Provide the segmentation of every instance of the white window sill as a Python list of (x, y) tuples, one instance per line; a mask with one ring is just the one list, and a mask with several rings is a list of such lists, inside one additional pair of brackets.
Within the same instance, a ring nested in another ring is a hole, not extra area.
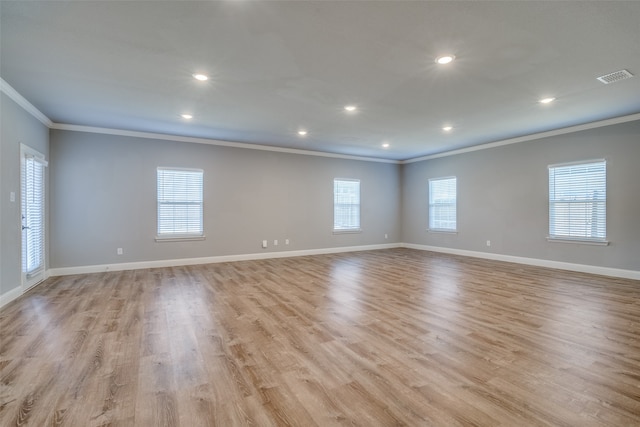
[(195, 241), (200, 241), (205, 240), (205, 236), (203, 235), (201, 236), (156, 236), (155, 239), (156, 242), (174, 242)]
[(578, 239), (560, 238), (547, 237), (547, 242), (558, 243), (580, 244), (584, 245), (605, 246), (609, 246), (609, 241), (602, 241), (582, 240)]
[(427, 229), (427, 232), (431, 233), (448, 234), (453, 234), (457, 235), (458, 234), (457, 230), (453, 230), (435, 229)]
[(339, 230), (334, 229), (333, 232), (333, 234), (352, 234), (361, 233), (362, 231), (362, 229), (347, 229), (343, 230), (337, 229)]

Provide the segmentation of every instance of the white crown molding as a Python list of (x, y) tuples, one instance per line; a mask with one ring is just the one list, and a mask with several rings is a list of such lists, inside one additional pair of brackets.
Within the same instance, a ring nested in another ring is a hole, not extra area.
[(407, 164), (472, 152), (551, 137), (623, 123), (640, 120), (640, 113), (612, 118), (553, 130), (474, 146), (405, 160), (393, 160), (315, 151), (253, 144), (203, 138), (134, 131), (66, 124), (52, 123), (48, 126), (53, 129), (82, 132), (163, 140), (250, 149), (304, 155), (393, 164)]
[(58, 123), (53, 122), (4, 80), (0, 76), (0, 92), (3, 92), (29, 113), (49, 128), (53, 129), (131, 137), (213, 145), (294, 154), (363, 161), (396, 164), (407, 164), (456, 155), (508, 145), (577, 132), (607, 126), (640, 120), (640, 113), (597, 121), (509, 139), (482, 144), (460, 149), (403, 160), (395, 160), (315, 151), (245, 143), (194, 137), (96, 127)]
[(54, 123), (50, 128), (60, 130), (82, 132), (140, 138), (164, 140), (182, 142), (220, 146), (267, 151), (293, 154), (314, 156), (382, 163), (400, 164), (401, 162), (397, 160), (383, 159), (324, 152), (262, 145), (194, 137), (183, 136), (146, 132), (124, 130), (76, 125)]
[(404, 160), (399, 163), (406, 164), (461, 154), (524, 142), (582, 131), (592, 129), (639, 120), (640, 120), (640, 113), (624, 116), (572, 126), (534, 134), (478, 145), (461, 149)]
[(499, 254), (466, 250), (406, 243), (402, 243), (400, 246), (406, 248), (436, 252), (500, 261), (529, 265), (534, 266), (593, 274), (637, 280), (640, 280), (640, 271), (613, 268), (571, 263), (556, 261)]
[(11, 99), (19, 105), (26, 111), (46, 126), (50, 128), (52, 127), (54, 123), (25, 98), (21, 95), (10, 85), (6, 81), (0, 77), (0, 92), (4, 93)]

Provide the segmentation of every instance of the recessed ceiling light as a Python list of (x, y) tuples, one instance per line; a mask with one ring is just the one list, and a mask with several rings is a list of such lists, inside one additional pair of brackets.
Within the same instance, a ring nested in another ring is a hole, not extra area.
[(551, 97), (547, 97), (549, 98), (544, 98), (539, 100), (539, 102), (543, 104), (547, 104), (552, 102), (557, 98)]
[(345, 110), (349, 112), (353, 112), (357, 110), (357, 106), (353, 105), (346, 105), (344, 108)]
[(298, 135), (303, 136), (307, 135), (308, 132), (305, 130), (299, 130), (298, 133)]
[(449, 64), (450, 63), (454, 61), (455, 57), (455, 55), (449, 54), (445, 55), (443, 55), (436, 58), (435, 62), (441, 65)]
[(185, 119), (189, 120), (193, 118), (193, 115), (189, 114), (181, 114), (181, 117)]
[(192, 75), (195, 79), (200, 81), (204, 81), (208, 80), (208, 76), (203, 74), (202, 74), (197, 73)]
[(390, 144), (388, 143), (383, 143), (382, 146), (384, 148), (389, 148)]
[(441, 128), (443, 129), (442, 130), (446, 132), (450, 132), (453, 128), (452, 126), (445, 126)]

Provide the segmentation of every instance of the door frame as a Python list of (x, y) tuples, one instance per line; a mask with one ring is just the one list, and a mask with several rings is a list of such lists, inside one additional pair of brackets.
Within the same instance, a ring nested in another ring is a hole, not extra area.
[[(24, 292), (41, 282), (46, 278), (46, 240), (47, 235), (46, 222), (47, 215), (46, 200), (46, 173), (45, 169), (48, 165), (44, 155), (31, 147), (21, 143), (20, 148), (20, 223), (21, 230), (20, 239), (20, 257), (21, 287)], [(24, 229), (25, 225), (24, 218), (26, 202), (24, 199), (25, 185), (24, 181), (26, 161), (27, 158), (32, 158), (42, 165), (42, 206), (41, 217), (42, 236), (41, 243), (42, 263), (40, 268), (32, 274), (27, 273), (24, 268), (26, 252), (25, 243), (25, 234)]]

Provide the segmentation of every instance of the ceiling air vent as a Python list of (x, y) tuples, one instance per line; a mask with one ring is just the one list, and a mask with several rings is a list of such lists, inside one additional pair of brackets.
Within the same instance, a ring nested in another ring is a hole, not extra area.
[(622, 70), (598, 77), (596, 79), (605, 84), (609, 84), (633, 77), (633, 74), (626, 70)]

